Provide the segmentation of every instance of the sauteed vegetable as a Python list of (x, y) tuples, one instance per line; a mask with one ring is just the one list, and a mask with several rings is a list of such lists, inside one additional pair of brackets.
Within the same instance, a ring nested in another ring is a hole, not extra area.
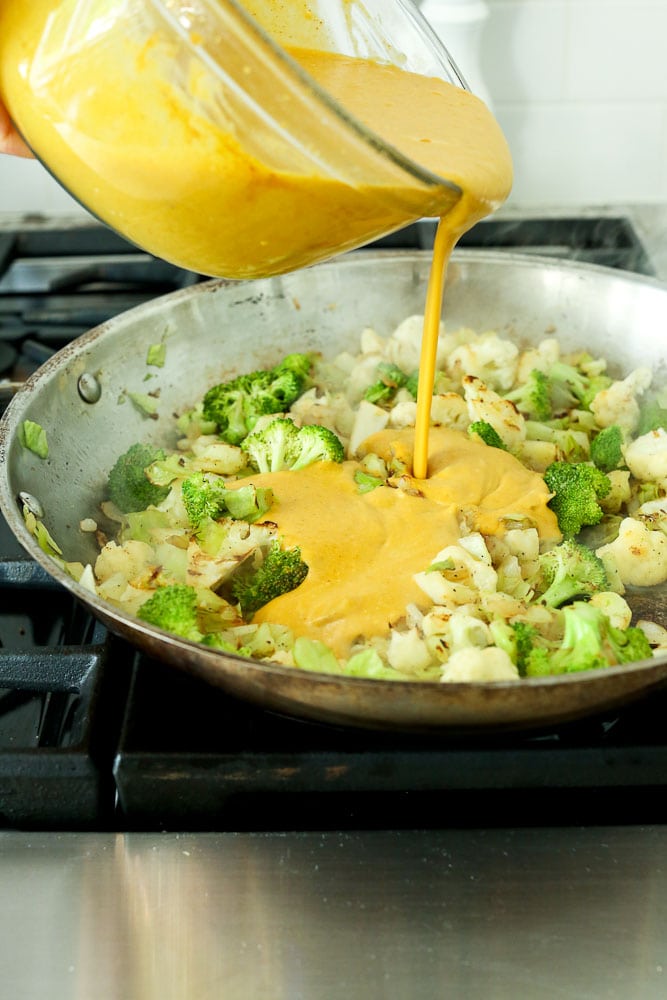
[[(266, 372), (244, 374), (214, 387), (177, 421), (177, 444), (159, 450), (138, 442), (112, 467), (104, 512), (119, 528), (114, 539), (98, 532), (101, 550), (95, 566), (68, 568), (107, 601), (159, 628), (222, 650), (303, 669), (385, 679), (461, 681), (502, 680), (566, 673), (645, 659), (667, 647), (667, 631), (658, 623), (633, 620), (625, 589), (667, 581), (667, 407), (650, 389), (651, 371), (640, 368), (617, 380), (607, 373), (605, 361), (583, 352), (565, 355), (552, 337), (525, 351), (493, 331), (442, 330), (431, 412), (433, 446), (428, 480), (416, 480), (411, 473), (411, 446), (422, 317), (409, 317), (388, 339), (363, 330), (358, 355), (341, 354), (329, 361), (314, 355), (291, 355)], [(374, 607), (375, 595), (403, 595), (401, 606)], [(47, 547), (52, 543), (28, 511), (26, 517)]]

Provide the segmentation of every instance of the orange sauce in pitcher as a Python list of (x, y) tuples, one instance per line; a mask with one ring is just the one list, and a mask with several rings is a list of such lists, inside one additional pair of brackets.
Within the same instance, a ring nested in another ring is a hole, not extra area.
[[(216, 82), (199, 58), (197, 47), (191, 52), (165, 30), (132, 34), (132, 29), (107, 32), (101, 5), (51, 0), (5, 0), (0, 6), (0, 93), (24, 137), (61, 183), (93, 213), (149, 252), (202, 274), (248, 279), (293, 270), (362, 243), (420, 217), (449, 214), (462, 181), (469, 225), (498, 205), (509, 193), (512, 166), (504, 137), (490, 112), (475, 96), (451, 84), (367, 60), (350, 58), (326, 51), (291, 49), (288, 53), (353, 117), (418, 167), (399, 169), (389, 153), (378, 155), (387, 168), (382, 175), (367, 163), (332, 164), (332, 119), (314, 104), (307, 132), (308, 156), (287, 143), (231, 91), (215, 102)], [(274, 107), (276, 79), (249, 65), (255, 102)], [(209, 48), (223, 67), (236, 57), (222, 42)], [(297, 98), (285, 85), (286, 122)], [(359, 156), (373, 141), (359, 139)]]
[[(412, 575), (425, 569), (439, 550), (458, 541), (460, 515), (465, 509), (478, 531), (501, 535), (503, 514), (527, 513), (544, 539), (559, 537), (544, 481), (506, 453), (481, 446), (458, 432), (428, 428), (444, 280), (449, 254), (462, 233), (501, 204), (511, 189), (512, 165), (506, 141), (492, 114), (477, 97), (451, 84), (388, 65), (314, 49), (290, 49), (290, 56), (355, 119), (434, 178), (430, 186), (417, 171), (412, 182), (408, 170), (396, 185), (345, 182), (327, 172), (291, 170), (288, 163), (258, 157), (249, 131), (222, 128), (197, 112), (191, 99), (202, 81), (192, 76), (190, 95), (169, 88), (155, 55), (164, 40), (136, 51), (124, 36), (82, 49), (40, 88), (37, 70), (45, 65), (45, 52), (36, 45), (53, 10), (62, 6), (52, 0), (6, 0), (0, 7), (0, 92), (30, 144), (63, 183), (103, 220), (156, 255), (205, 274), (250, 278), (297, 268), (363, 242), (363, 234), (387, 232), (423, 215), (440, 216), (426, 301), (416, 429), (375, 441), (379, 450), (399, 442), (413, 457), (414, 493), (382, 488), (360, 496), (353, 479), (353, 463), (319, 463), (298, 473), (277, 473), (253, 478), (272, 487), (278, 500), (270, 515), (286, 545), (299, 545), (310, 570), (304, 584), (258, 611), (256, 620), (278, 621), (329, 643), (338, 656), (346, 656), (359, 635), (381, 635), (404, 615), (406, 605), (421, 599)], [(314, 146), (325, 124), (314, 119), (311, 124)]]

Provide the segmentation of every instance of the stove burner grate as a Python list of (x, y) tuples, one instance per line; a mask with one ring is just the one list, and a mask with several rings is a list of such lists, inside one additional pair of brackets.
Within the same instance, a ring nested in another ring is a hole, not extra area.
[[(282, 717), (241, 702), (163, 664), (154, 663), (105, 631), (26, 554), (0, 518), (0, 826), (51, 829), (297, 829), (454, 826), (502, 823), (665, 822), (667, 751), (664, 730), (667, 694), (659, 693), (614, 715), (561, 727), (555, 732), (451, 740), (349, 730)], [(101, 226), (0, 234), (0, 403), (13, 392), (13, 381), (21, 381), (57, 349), (91, 327), (163, 292), (198, 282), (200, 277), (147, 257)], [(651, 274), (651, 265), (628, 219), (486, 220), (464, 237), (462, 246), (545, 253)], [(431, 248), (436, 222), (427, 219), (379, 243), (400, 249)]]

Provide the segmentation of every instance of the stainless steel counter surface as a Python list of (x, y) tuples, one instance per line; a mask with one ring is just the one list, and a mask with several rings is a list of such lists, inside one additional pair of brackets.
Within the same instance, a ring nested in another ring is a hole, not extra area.
[(11, 1000), (355, 1000), (431, 1000), (437, 998), (653, 1000), (667, 996), (667, 827), (615, 827), (276, 834), (0, 834), (0, 995)]

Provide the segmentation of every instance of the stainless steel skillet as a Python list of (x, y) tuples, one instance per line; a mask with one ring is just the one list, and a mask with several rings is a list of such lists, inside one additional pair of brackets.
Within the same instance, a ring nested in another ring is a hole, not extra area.
[[(45, 364), (14, 398), (0, 424), (0, 505), (8, 523), (28, 553), (114, 631), (142, 649), (240, 697), (289, 714), (361, 727), (452, 733), (538, 727), (608, 709), (642, 695), (667, 682), (667, 655), (639, 664), (569, 676), (507, 683), (467, 684), (397, 683), (316, 675), (282, 667), (262, 665), (169, 636), (123, 614), (73, 581), (42, 551), (24, 526), (18, 499), (23, 492), (37, 499), (44, 512), (44, 522), (68, 559), (92, 563), (96, 554), (95, 540), (78, 529), (80, 520), (96, 515), (108, 472), (116, 457), (137, 440), (171, 444), (172, 415), (190, 406), (211, 384), (237, 372), (270, 365), (292, 350), (319, 350), (328, 355), (356, 347), (361, 329), (368, 325), (387, 335), (406, 316), (423, 310), (430, 255), (422, 252), (361, 251), (325, 264), (276, 278), (248, 283), (212, 281), (160, 298), (119, 316), (78, 339)], [(450, 327), (467, 325), (480, 331), (493, 328), (528, 344), (554, 334), (567, 349), (584, 348), (607, 357), (618, 375), (648, 363), (663, 383), (667, 354), (667, 287), (654, 280), (597, 267), (500, 252), (459, 251), (450, 265), (443, 318)], [(26, 418), (45, 427), (50, 453), (45, 461), (20, 445), (19, 429)], [(667, 624), (665, 592), (630, 595), (642, 614)], [(148, 419), (128, 401), (128, 392), (155, 393), (158, 419)], [(146, 369), (148, 347), (165, 339), (165, 367)], [(143, 381), (149, 370), (157, 377)]]

